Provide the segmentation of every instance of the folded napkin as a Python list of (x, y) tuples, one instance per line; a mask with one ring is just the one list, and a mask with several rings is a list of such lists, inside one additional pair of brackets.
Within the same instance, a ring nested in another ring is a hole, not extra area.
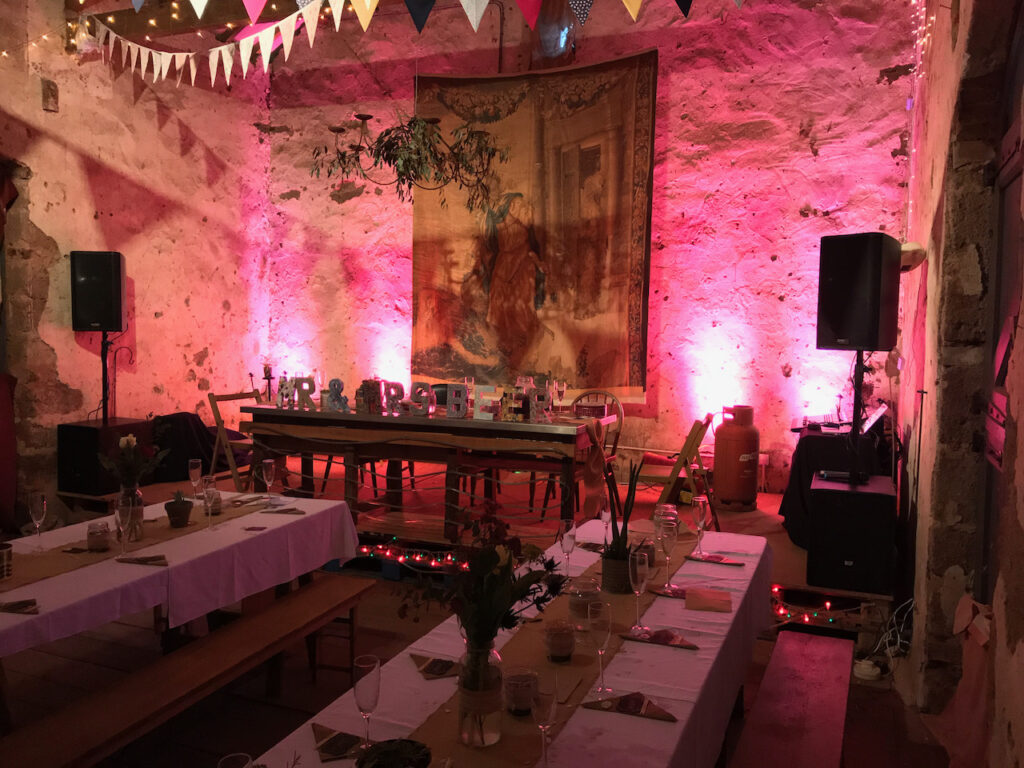
[(243, 528), (244, 531), (251, 532), (256, 532), (266, 530), (267, 526), (248, 526)]
[(600, 553), (604, 551), (604, 545), (600, 543), (590, 542), (578, 542), (576, 546), (581, 549), (592, 552)]
[(635, 692), (619, 696), (615, 696), (600, 700), (584, 702), (581, 707), (591, 709), (614, 712), (670, 722), (676, 722), (677, 718), (669, 712), (655, 703), (651, 698), (640, 692)]
[(686, 592), (686, 608), (690, 610), (721, 612), (730, 613), (732, 609), (731, 594), (725, 591), (716, 589), (697, 587), (691, 587)]
[(76, 554), (85, 553), (90, 551), (87, 547), (75, 546), (71, 546), (61, 550), (65, 553)]
[(115, 558), (117, 562), (131, 564), (159, 566), (168, 566), (168, 562), (165, 555), (159, 554), (158, 555), (140, 556), (120, 556)]
[(423, 677), (428, 680), (458, 676), (461, 667), (459, 662), (450, 659), (438, 658), (412, 653), (410, 653), (410, 657)]
[(692, 553), (686, 556), (686, 559), (694, 561), (731, 566), (737, 566), (741, 567), (746, 564), (743, 562), (728, 558), (721, 554), (715, 553), (704, 553), (700, 555)]
[(39, 614), (38, 605), (36, 599), (24, 599), (19, 601), (0, 602), (0, 612), (19, 614)]
[(673, 584), (667, 584), (663, 586), (651, 586), (648, 591), (654, 594), (665, 597), (680, 599), (686, 598), (687, 594), (687, 587)]
[(336, 730), (316, 723), (312, 723), (314, 739), (321, 762), (325, 762), (355, 757), (363, 740), (361, 737)]
[(697, 645), (685, 639), (683, 635), (671, 629), (662, 629), (653, 631), (649, 630), (636, 635), (625, 633), (621, 635), (624, 639), (653, 644), (663, 645), (694, 650), (698, 649)]
[(258, 511), (261, 513), (288, 514), (291, 515), (304, 515), (305, 511), (292, 507), (269, 507)]

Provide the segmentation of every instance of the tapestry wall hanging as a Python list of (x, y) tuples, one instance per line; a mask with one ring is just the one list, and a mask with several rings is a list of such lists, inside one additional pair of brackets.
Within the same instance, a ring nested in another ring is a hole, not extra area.
[(488, 207), (469, 212), (460, 191), (447, 187), (443, 207), (436, 192), (416, 191), (414, 204), (412, 373), (415, 379), (451, 380), (473, 375), (478, 383), (508, 384), (521, 374), (543, 374), (568, 381), (572, 389), (603, 388), (627, 394), (645, 390), (647, 315), (657, 51), (595, 65), (498, 77), (418, 77), (416, 108), (419, 117), (439, 119), (444, 134), (467, 121), (495, 135), (496, 145), (509, 149), (508, 161), (497, 165)]

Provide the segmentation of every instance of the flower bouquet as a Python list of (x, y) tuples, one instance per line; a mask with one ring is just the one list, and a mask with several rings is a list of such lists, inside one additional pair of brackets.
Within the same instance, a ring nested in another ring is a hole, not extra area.
[(98, 458), (102, 466), (117, 478), (121, 487), (117, 504), (129, 504), (133, 507), (128, 537), (131, 542), (141, 540), (143, 531), (142, 524), (143, 507), (141, 492), (138, 488), (140, 481), (151, 473), (158, 466), (170, 449), (159, 450), (154, 446), (140, 447), (134, 434), (129, 434), (120, 438), (117, 450), (111, 455), (99, 454)]

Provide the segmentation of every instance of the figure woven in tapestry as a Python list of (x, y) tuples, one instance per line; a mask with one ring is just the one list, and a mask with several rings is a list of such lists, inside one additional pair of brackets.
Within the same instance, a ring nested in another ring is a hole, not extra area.
[(417, 191), (414, 203), (412, 368), (414, 376), (447, 381), (472, 374), (478, 383), (507, 384), (520, 374), (544, 373), (580, 389), (596, 387), (637, 392), (645, 390), (648, 283), (657, 54), (653, 51), (601, 64), (500, 77), (459, 78), (423, 75), (417, 79), (417, 115), (440, 120), (442, 131), (469, 121), (494, 135), (497, 145), (509, 148), (508, 162), (496, 165), (488, 206), (468, 212), (457, 190), (446, 190), (447, 206), (434, 193)]

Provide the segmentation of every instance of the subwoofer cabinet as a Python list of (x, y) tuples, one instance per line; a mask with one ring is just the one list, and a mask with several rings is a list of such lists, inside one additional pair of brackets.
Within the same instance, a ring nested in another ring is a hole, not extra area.
[(82, 421), (57, 425), (58, 492), (89, 496), (101, 496), (118, 491), (118, 479), (106, 471), (99, 462), (99, 454), (111, 456), (116, 453), (120, 438), (129, 434), (134, 434), (140, 446), (152, 444), (152, 421), (117, 417), (109, 419), (105, 426), (101, 420)]
[(826, 480), (816, 475), (811, 482), (810, 524), (807, 559), (807, 581), (809, 585), (874, 594), (892, 594), (896, 561), (896, 539), (897, 499), (895, 483), (887, 476), (870, 476), (866, 483), (854, 485)]

